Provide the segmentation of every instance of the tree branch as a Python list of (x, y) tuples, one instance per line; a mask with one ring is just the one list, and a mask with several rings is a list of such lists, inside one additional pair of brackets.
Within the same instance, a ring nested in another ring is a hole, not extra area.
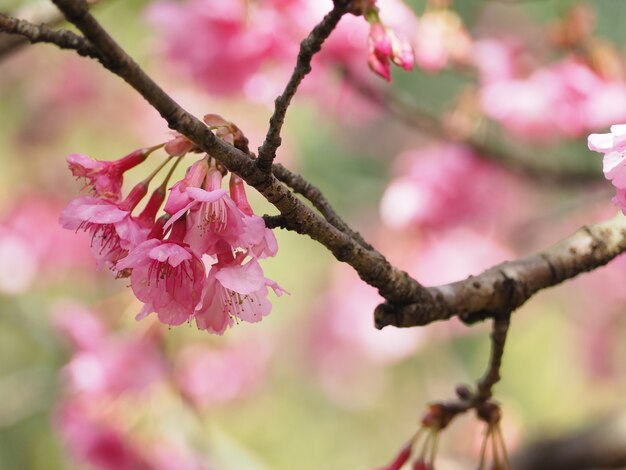
[[(37, 25), (44, 24), (50, 26), (56, 26), (64, 21), (64, 17), (53, 5), (42, 3), (31, 4), (12, 12), (10, 16), (21, 19)], [(17, 50), (30, 42), (25, 37), (18, 34), (0, 33), (0, 60)], [(93, 6), (102, 0), (87, 0), (88, 5)]]
[(302, 176), (292, 172), (280, 164), (274, 164), (272, 168), (272, 172), (277, 179), (291, 188), (297, 193), (302, 195), (313, 204), (316, 209), (320, 212), (329, 223), (355, 240), (362, 246), (371, 251), (373, 248), (359, 233), (354, 231), (335, 211), (318, 188), (303, 178)]
[(315, 53), (319, 52), (323, 43), (335, 28), (343, 15), (348, 12), (348, 5), (343, 2), (334, 2), (334, 7), (301, 43), (296, 65), (283, 93), (276, 99), (274, 112), (270, 119), (270, 125), (264, 141), (259, 150), (259, 157), (257, 161), (257, 167), (267, 174), (269, 174), (276, 152), (282, 141), (280, 134), (288, 107), (302, 80), (311, 70), (311, 62)]
[(53, 44), (62, 49), (67, 49), (76, 51), (81, 56), (93, 58), (100, 60), (100, 56), (95, 47), (84, 38), (68, 30), (62, 29), (55, 30), (43, 24), (37, 25), (21, 19), (11, 17), (0, 13), (0, 31), (14, 35), (18, 35), (25, 39), (31, 43), (38, 43), (43, 42)]
[(593, 225), (583, 227), (571, 236), (543, 252), (514, 261), (501, 263), (474, 277), (472, 276), (462, 281), (428, 289), (431, 298), (435, 299), (435, 306), (417, 304), (399, 305), (387, 302), (378, 306), (375, 312), (375, 321), (378, 329), (388, 325), (407, 327), (422, 325), (456, 316), (469, 323), (515, 310), (539, 290), (556, 285), (579, 274), (592, 270), (607, 263), (626, 250), (626, 218), (620, 214), (612, 219)]
[(505, 345), (510, 324), (511, 311), (504, 314), (493, 319), (493, 328), (491, 334), (491, 349), (488, 369), (483, 376), (477, 383), (477, 391), (475, 398), (479, 403), (491, 399), (493, 386), (500, 380), (500, 372)]

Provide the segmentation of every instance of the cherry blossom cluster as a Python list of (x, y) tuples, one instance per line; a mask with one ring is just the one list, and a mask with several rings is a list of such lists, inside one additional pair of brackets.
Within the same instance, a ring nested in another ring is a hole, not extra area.
[[(247, 198), (243, 180), (234, 174), (230, 174), (229, 191), (221, 188), (225, 172), (209, 154), (198, 160), (188, 168), (185, 176), (171, 187), (166, 199), (167, 184), (176, 166), (186, 154), (199, 152), (195, 145), (182, 136), (178, 135), (163, 145), (137, 150), (121, 159), (112, 162), (93, 160), (85, 155), (73, 154), (68, 157), (69, 167), (74, 176), (85, 179), (92, 195), (79, 197), (71, 201), (61, 214), (60, 221), (64, 228), (88, 232), (91, 240), (91, 247), (99, 268), (106, 266), (118, 277), (129, 277), (134, 294), (144, 305), (137, 319), (156, 311), (160, 321), (169, 325), (177, 325), (194, 320), (198, 328), (220, 335), (236, 321), (257, 322), (270, 312), (272, 306), (267, 298), (269, 286), (279, 296), (285, 291), (265, 277), (258, 260), (276, 255), (278, 247), (272, 231), (267, 228), (262, 218), (254, 214)], [(121, 191), (124, 173), (145, 161), (148, 156), (161, 147), (171, 156), (152, 173), (133, 188), (125, 198)], [(218, 136), (231, 143), (244, 138), (237, 127), (216, 115), (207, 115), (204, 120)], [(176, 160), (160, 186), (154, 190), (142, 211), (134, 214), (139, 204), (147, 195), (150, 182), (172, 160)], [(158, 216), (163, 202), (165, 214)]]
[(603, 163), (603, 171), (606, 179), (610, 180), (613, 185), (616, 189), (616, 195), (611, 201), (617, 206), (626, 214), (626, 124), (612, 125), (609, 133), (603, 134), (591, 134), (588, 138), (588, 143), (589, 149), (604, 154)]

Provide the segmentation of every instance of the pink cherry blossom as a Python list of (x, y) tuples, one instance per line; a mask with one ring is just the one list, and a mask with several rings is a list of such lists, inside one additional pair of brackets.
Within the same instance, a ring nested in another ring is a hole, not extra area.
[(112, 161), (106, 161), (94, 160), (87, 156), (82, 154), (72, 154), (67, 157), (68, 166), (74, 176), (78, 178), (85, 178), (87, 182), (86, 186), (90, 188), (97, 196), (115, 201), (119, 200), (121, 195), (121, 189), (123, 182), (123, 173), (143, 162), (150, 153), (150, 149), (138, 149), (120, 160)]
[(250, 250), (251, 254), (257, 258), (261, 258), (272, 257), (276, 255), (278, 250), (278, 245), (275, 237), (273, 231), (267, 228), (264, 221), (261, 217), (255, 215), (246, 195), (244, 181), (237, 175), (231, 174), (229, 185), (230, 191), (230, 196), (237, 206), (245, 215), (243, 220), (244, 224), (244, 232), (241, 238), (241, 247)]
[(617, 188), (616, 196), (611, 201), (617, 206), (626, 214), (626, 126), (625, 124), (611, 126), (611, 132), (607, 134), (591, 134), (588, 139), (588, 145), (590, 149), (604, 154), (603, 161), (603, 169), (605, 177)]
[(240, 252), (236, 257), (232, 253), (231, 248), (225, 241), (220, 241), (217, 247), (218, 262), (211, 267), (201, 301), (196, 310), (195, 317), (198, 328), (221, 335), (236, 319), (252, 323), (261, 321), (271, 310), (271, 304), (267, 298), (269, 285), (279, 297), (284, 291), (278, 285), (264, 276), (262, 268), (255, 258), (242, 265), (243, 257)]
[(74, 230), (83, 230), (89, 233), (91, 240), (91, 249), (97, 261), (98, 270), (104, 265), (114, 268), (118, 260), (126, 255), (127, 251), (136, 246), (145, 239), (147, 232), (132, 218), (129, 210), (124, 210), (121, 205), (105, 200), (89, 196), (73, 199), (63, 211), (59, 219), (63, 228)]
[(187, 187), (185, 191), (191, 202), (174, 214), (166, 226), (170, 225), (187, 213), (187, 234), (184, 241), (199, 253), (215, 254), (217, 243), (221, 240), (225, 240), (232, 246), (242, 246), (241, 238), (244, 233), (244, 219), (245, 215), (221, 187), (222, 174), (214, 167), (209, 170), (206, 179), (206, 190), (196, 187)]
[(178, 241), (168, 240), (149, 239), (139, 245), (124, 258), (118, 262), (118, 269), (132, 269), (131, 278), (131, 286), (136, 297), (146, 304), (137, 318), (142, 318), (152, 312), (156, 312), (161, 322), (170, 325), (180, 325), (190, 319), (200, 299), (201, 294), (206, 281), (204, 265), (198, 255), (187, 245)]

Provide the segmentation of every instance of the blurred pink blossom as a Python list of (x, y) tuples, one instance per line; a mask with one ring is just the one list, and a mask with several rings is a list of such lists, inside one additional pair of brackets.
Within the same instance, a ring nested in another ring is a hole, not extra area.
[(5, 212), (0, 218), (0, 261), (4, 267), (0, 275), (0, 292), (13, 295), (23, 293), (31, 287), (35, 281), (52, 280), (75, 273), (77, 269), (93, 267), (87, 244), (76, 243), (74, 235), (60, 228), (57, 222), (60, 208), (50, 196), (34, 194), (28, 197), (19, 197), (12, 203), (8, 203)]
[[(498, 122), (508, 130), (517, 136), (547, 141), (563, 137), (576, 138), (589, 129), (596, 129), (614, 122), (626, 120), (626, 110), (618, 105), (626, 95), (626, 83), (602, 77), (582, 61), (572, 56), (557, 62), (537, 68), (526, 76), (511, 76), (510, 71), (513, 67), (510, 63), (511, 56), (502, 53), (499, 57), (506, 61), (505, 71), (494, 72), (495, 66), (493, 58), (488, 59), (492, 65), (488, 66), (487, 58), (475, 57), (483, 72), (480, 99), (485, 114)], [(498, 48), (492, 43), (486, 43), (476, 50), (485, 55)]]
[(460, 228), (433, 235), (428, 237), (413, 256), (412, 267), (408, 270), (416, 279), (428, 285), (439, 285), (461, 280), (470, 275), (475, 275), (492, 266), (510, 259), (514, 259), (515, 255), (510, 248), (496, 238), (467, 228)]
[(138, 446), (116, 425), (100, 418), (88, 408), (84, 402), (76, 400), (61, 405), (56, 417), (56, 426), (67, 446), (70, 453), (81, 463), (103, 470), (151, 470), (152, 468)]
[(390, 227), (399, 230), (414, 228), (435, 230), (465, 224), (483, 225), (487, 222), (501, 222), (500, 218), (508, 211), (508, 205), (514, 197), (515, 191), (514, 179), (502, 169), (479, 158), (467, 148), (452, 144), (441, 144), (406, 152), (399, 157), (397, 165), (399, 176), (392, 180), (381, 201), (380, 211), (382, 220)]
[(154, 333), (150, 331), (139, 336), (130, 332), (126, 334), (108, 334), (101, 320), (93, 313), (79, 306), (68, 304), (59, 304), (55, 313), (55, 323), (60, 332), (67, 336), (75, 348), (69, 363), (63, 368), (63, 375), (67, 381), (69, 390), (73, 393), (84, 394), (93, 397), (115, 397), (123, 393), (143, 390), (164, 378), (166, 372), (164, 359)]
[[(281, 39), (282, 27), (276, 12), (260, 5), (257, 9), (245, 0), (234, 0), (226, 2), (217, 2), (210, 0), (190, 0), (182, 4), (169, 1), (155, 2), (148, 11), (148, 19), (158, 27), (163, 37), (162, 46), (164, 52), (173, 63), (190, 74), (212, 92), (222, 94), (230, 94), (242, 90), (248, 81), (266, 62), (278, 60), (285, 52), (285, 41)], [(228, 74), (218, 72), (227, 69)]]
[(271, 349), (269, 343), (251, 339), (239, 343), (216, 347), (200, 344), (185, 347), (177, 356), (174, 371), (176, 383), (180, 389), (182, 394), (197, 406), (202, 407), (220, 406), (239, 399), (255, 395), (264, 381), (267, 371), (271, 354)]
[(417, 32), (415, 40), (415, 63), (424, 70), (434, 72), (441, 70), (451, 61), (464, 63), (471, 59), (472, 43), (471, 38), (465, 29), (459, 16), (454, 11), (447, 9), (426, 11), (419, 19), (417, 26)]
[(385, 367), (403, 360), (412, 355), (426, 341), (425, 330), (388, 328), (377, 330), (373, 324), (373, 313), (376, 306), (383, 301), (374, 289), (361, 281), (352, 270), (342, 265), (338, 265), (332, 274), (328, 292), (317, 307), (307, 330), (309, 356), (315, 375), (324, 391), (338, 403), (350, 407), (366, 405), (381, 389)]
[[(189, 0), (182, 3), (163, 1), (154, 3), (148, 11), (148, 19), (159, 28), (161, 49), (179, 70), (192, 76), (208, 90), (220, 95), (244, 94), (248, 99), (270, 103), (280, 92), (293, 68), (300, 43), (332, 7), (330, 0), (271, 0), (253, 3), (240, 0), (229, 2), (228, 6), (215, 7), (213, 0)], [(361, 17), (346, 15), (324, 44), (322, 51), (314, 57), (313, 72), (305, 81), (303, 89), (328, 96), (328, 72), (338, 67), (344, 67), (361, 76), (367, 76), (367, 22)], [(382, 20), (390, 27), (409, 37), (413, 32), (417, 23), (415, 16), (403, 2), (396, 0), (378, 0)], [(396, 54), (401, 65), (408, 67), (409, 57), (399, 49)], [(228, 77), (215, 71), (229, 69)], [(199, 43), (207, 46), (198, 48)]]

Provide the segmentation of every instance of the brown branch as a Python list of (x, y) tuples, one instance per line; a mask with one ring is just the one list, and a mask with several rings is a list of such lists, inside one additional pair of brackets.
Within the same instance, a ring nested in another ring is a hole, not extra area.
[(369, 250), (374, 249), (359, 233), (354, 231), (335, 211), (332, 206), (326, 199), (321, 191), (315, 186), (306, 180), (300, 175), (292, 172), (280, 164), (274, 164), (272, 168), (272, 172), (277, 179), (291, 188), (297, 193), (302, 195), (313, 204), (316, 209), (320, 212), (329, 223), (355, 240), (362, 246)]
[(276, 99), (274, 112), (269, 121), (270, 125), (264, 141), (259, 150), (259, 157), (257, 161), (257, 167), (267, 174), (269, 174), (276, 152), (282, 141), (280, 134), (288, 107), (302, 80), (311, 70), (311, 62), (314, 55), (320, 51), (323, 43), (335, 28), (344, 14), (348, 12), (348, 3), (335, 1), (332, 9), (301, 43), (296, 65), (283, 93)]
[[(39, 25), (44, 24), (51, 27), (58, 25), (64, 21), (64, 17), (53, 5), (37, 3), (38, 4), (29, 5), (19, 9), (6, 16), (11, 16), (17, 18)], [(23, 46), (29, 43), (28, 39), (18, 34), (0, 33), (0, 60), (18, 50)], [(102, 0), (87, 0), (88, 5), (93, 6)]]
[(483, 402), (491, 398), (493, 386), (500, 380), (500, 372), (505, 345), (510, 324), (510, 311), (493, 319), (493, 326), (491, 334), (491, 346), (489, 364), (488, 368), (484, 375), (477, 383), (477, 392), (474, 398), (479, 402)]
[(452, 134), (442, 123), (438, 118), (399, 97), (391, 91), (381, 90), (367, 84), (348, 71), (344, 70), (343, 74), (347, 81), (360, 95), (385, 111), (411, 129), (442, 140), (457, 141), (472, 149), (478, 156), (503, 166), (509, 170), (532, 181), (547, 184), (557, 184), (567, 186), (578, 186), (601, 181), (601, 174), (583, 170), (572, 169), (554, 168), (529, 161), (529, 158), (510, 149), (504, 150), (475, 137), (460, 138)]
[(100, 56), (95, 47), (84, 38), (68, 30), (62, 29), (53, 29), (43, 24), (37, 25), (21, 19), (11, 17), (0, 13), (0, 31), (20, 37), (33, 44), (42, 42), (53, 44), (62, 49), (67, 49), (76, 51), (81, 56), (100, 59)]
[(350, 264), (364, 281), (377, 288), (382, 296), (392, 301), (432, 303), (432, 299), (420, 285), (406, 273), (395, 268), (378, 251), (366, 249), (348, 235), (332, 225), (299, 200), (291, 190), (272, 175), (265, 174), (248, 155), (216, 137), (205, 124), (186, 111), (156, 84), (109, 35), (89, 12), (83, 0), (53, 0), (69, 21), (76, 25), (90, 42), (98, 49), (104, 60), (103, 65), (128, 83), (144, 97), (161, 115), (168, 123), (171, 128), (181, 133), (198, 145), (203, 150), (218, 160), (229, 170), (237, 174), (258, 191), (281, 212), (288, 229), (307, 235), (327, 247), (338, 260)]
[(400, 305), (387, 302), (378, 306), (375, 312), (375, 321), (378, 329), (388, 325), (407, 327), (422, 325), (456, 316), (469, 323), (513, 311), (534, 295), (539, 290), (556, 285), (579, 274), (592, 270), (605, 264), (626, 250), (626, 218), (620, 214), (611, 220), (584, 227), (569, 237), (543, 252), (514, 261), (501, 263), (476, 276), (454, 283), (427, 289), (435, 304), (423, 304), (415, 303)]
[(491, 423), (495, 418), (498, 422), (500, 418), (500, 406), (491, 400), (493, 395), (492, 390), (494, 386), (500, 379), (500, 372), (507, 335), (510, 324), (510, 311), (494, 318), (491, 339), (490, 357), (486, 373), (476, 382), (476, 390), (471, 390), (467, 385), (459, 385), (456, 390), (457, 399), (432, 404), (430, 408), (432, 412), (436, 413), (439, 426), (443, 428), (447, 426), (459, 415), (474, 409), (481, 420)]
[(626, 416), (623, 412), (607, 418), (587, 428), (572, 434), (548, 439), (532, 443), (518, 451), (511, 460), (513, 470), (534, 470), (538, 469), (565, 470), (620, 469), (626, 467), (626, 432), (623, 424)]

